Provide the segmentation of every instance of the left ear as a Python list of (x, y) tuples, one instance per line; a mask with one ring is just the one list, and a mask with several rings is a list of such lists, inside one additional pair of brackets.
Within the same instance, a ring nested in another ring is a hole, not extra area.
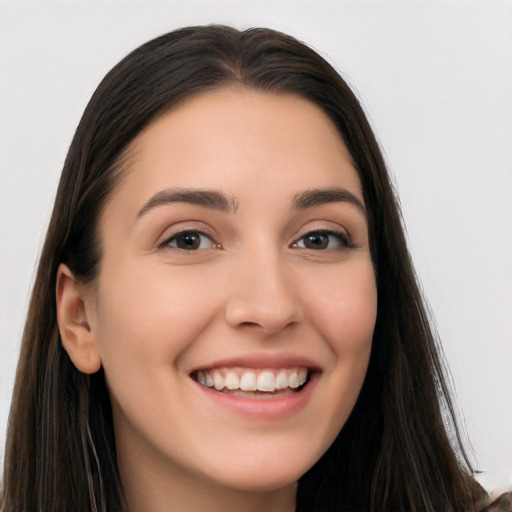
[(63, 346), (71, 360), (78, 370), (87, 374), (96, 373), (101, 367), (101, 360), (97, 345), (90, 326), (89, 318), (91, 314), (81, 293), (81, 287), (68, 267), (64, 264), (60, 264), (57, 272), (56, 289), (57, 321)]

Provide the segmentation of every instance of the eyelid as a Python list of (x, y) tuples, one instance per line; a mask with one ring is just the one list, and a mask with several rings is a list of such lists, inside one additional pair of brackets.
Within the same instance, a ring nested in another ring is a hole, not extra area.
[(186, 234), (196, 234), (208, 238), (212, 243), (213, 248), (220, 248), (220, 244), (217, 243), (214, 238), (213, 235), (201, 229), (191, 227), (187, 227), (178, 230), (167, 236), (163, 240), (157, 244), (157, 248), (160, 249), (170, 248), (186, 252), (195, 252), (192, 250), (188, 251), (184, 249), (170, 245), (170, 242), (175, 239)]
[[(328, 229), (313, 229), (306, 232), (296, 239), (290, 244), (290, 247), (295, 248), (318, 251), (322, 250), (349, 249), (354, 248), (350, 240), (348, 233), (342, 230)], [(314, 249), (297, 245), (301, 241), (306, 237), (312, 235), (321, 235), (334, 236), (339, 237), (340, 243), (333, 247), (327, 247), (324, 249)]]

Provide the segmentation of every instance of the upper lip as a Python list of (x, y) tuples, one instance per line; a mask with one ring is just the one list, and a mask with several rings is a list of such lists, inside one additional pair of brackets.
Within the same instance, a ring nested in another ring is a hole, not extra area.
[(273, 369), (297, 367), (304, 367), (313, 371), (321, 371), (321, 367), (317, 362), (310, 358), (302, 355), (289, 353), (272, 353), (267, 352), (263, 353), (255, 353), (228, 357), (205, 363), (192, 369), (191, 373), (195, 371), (217, 368), (232, 368), (237, 367), (259, 369)]

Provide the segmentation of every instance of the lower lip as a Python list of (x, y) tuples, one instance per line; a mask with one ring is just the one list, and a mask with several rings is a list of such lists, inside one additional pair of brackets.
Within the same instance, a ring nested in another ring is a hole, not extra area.
[(271, 398), (253, 398), (237, 396), (229, 393), (220, 392), (202, 385), (196, 382), (200, 390), (205, 393), (205, 396), (215, 404), (232, 410), (237, 413), (253, 418), (267, 421), (283, 419), (295, 415), (305, 408), (318, 382), (319, 374), (313, 374), (310, 378), (308, 382), (301, 391), (281, 397)]

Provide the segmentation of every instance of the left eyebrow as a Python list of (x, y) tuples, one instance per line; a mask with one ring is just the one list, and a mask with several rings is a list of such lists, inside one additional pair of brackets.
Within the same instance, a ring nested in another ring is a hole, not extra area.
[(228, 196), (221, 192), (213, 190), (191, 189), (167, 189), (159, 192), (149, 199), (143, 207), (139, 211), (137, 217), (141, 217), (150, 210), (159, 206), (175, 203), (186, 203), (196, 205), (204, 208), (226, 212), (236, 212), (238, 208), (238, 202), (235, 197)]
[(354, 195), (345, 189), (334, 187), (318, 189), (310, 189), (295, 195), (292, 201), (292, 207), (296, 209), (304, 209), (334, 202), (344, 202), (349, 203), (355, 206), (366, 216), (366, 209), (363, 203)]

